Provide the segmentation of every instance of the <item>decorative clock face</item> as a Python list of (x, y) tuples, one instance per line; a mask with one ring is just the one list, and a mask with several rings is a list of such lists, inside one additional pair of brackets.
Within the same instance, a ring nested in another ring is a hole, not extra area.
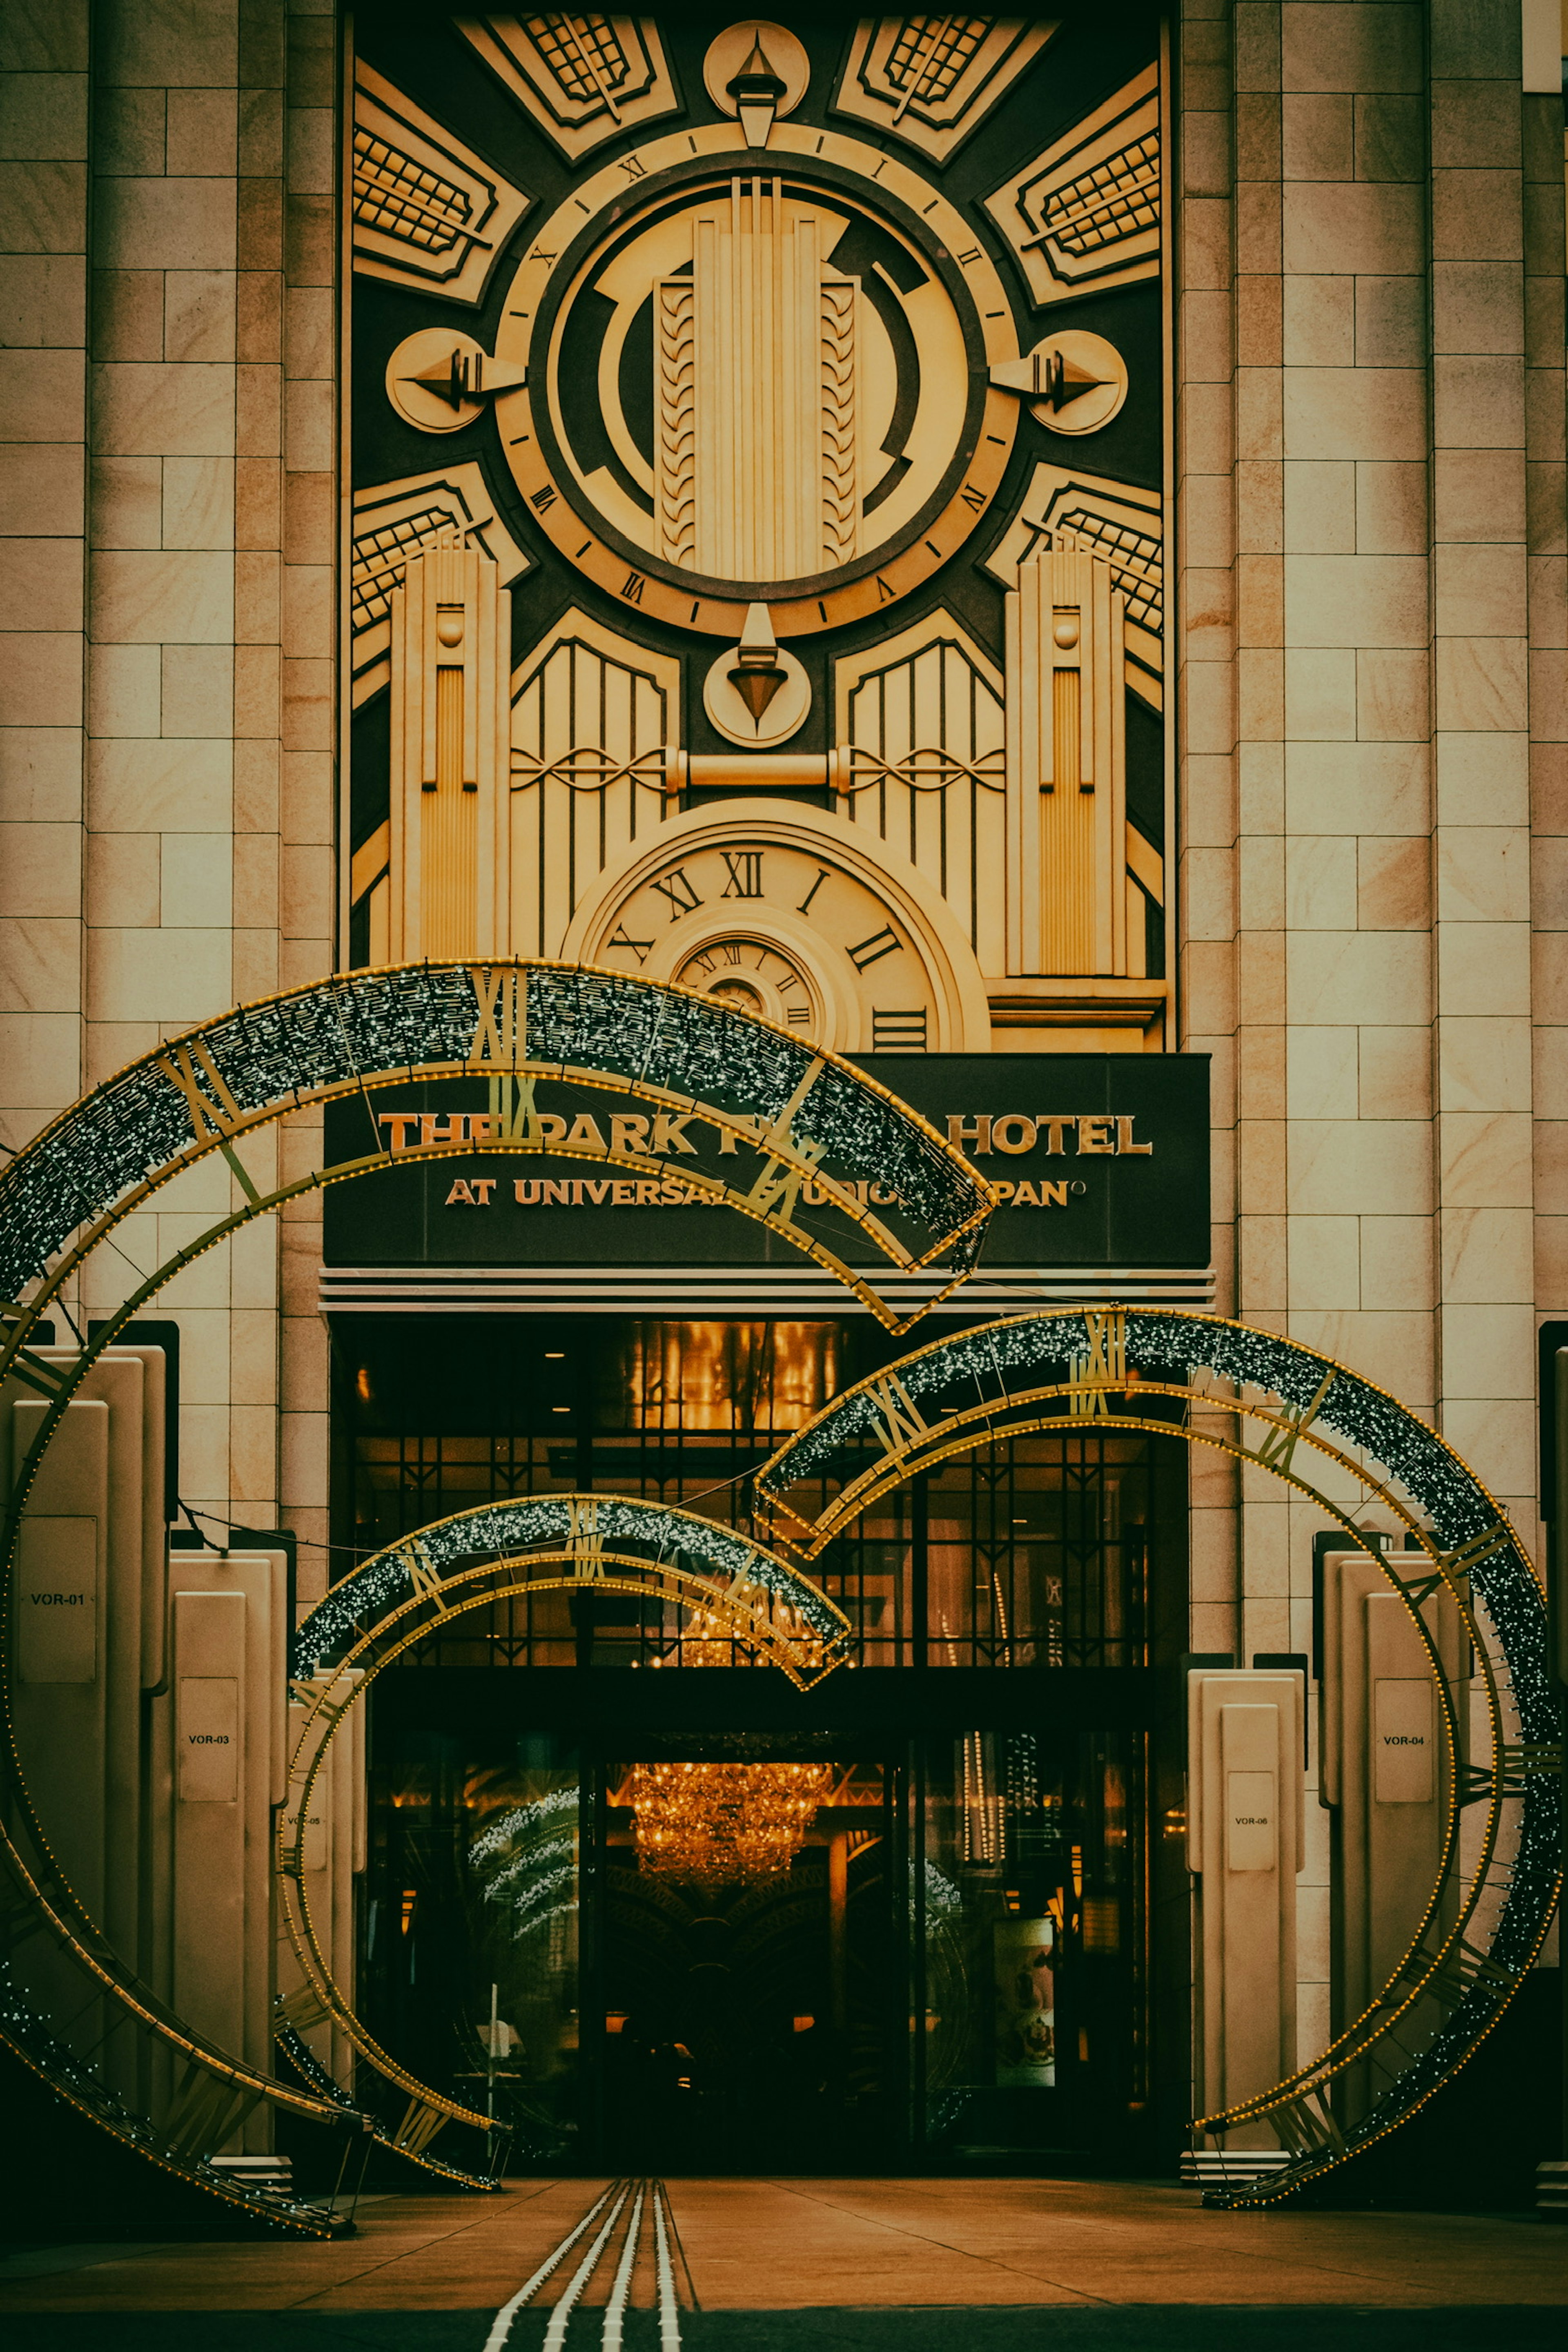
[[(1036, 1048), (1165, 1022), (1167, 772), (1162, 752), (1164, 477), (1162, 89), (1150, 20), (1110, 8), (1047, 17), (605, 16), (368, 12), (357, 31), (347, 232), (354, 257), (352, 549), (347, 586), (353, 739), (345, 834), (350, 961), (424, 955), (434, 940), (605, 962), (720, 993), (846, 1052), (1005, 1050), (1024, 1030)], [(761, 866), (761, 889), (727, 890), (717, 840)], [(461, 655), (463, 742), (434, 720)]]
[(781, 635), (883, 611), (943, 564), (972, 533), (1001, 479), (1017, 426), (1017, 400), (987, 382), (987, 369), (1017, 355), (1011, 311), (994, 266), (944, 197), (910, 168), (844, 135), (780, 124), (765, 156), (747, 154), (727, 123), (656, 141), (591, 179), (531, 240), (503, 307), (495, 360), (527, 373), (527, 386), (497, 398), (500, 443), (533, 516), (571, 562), (640, 614), (702, 631), (738, 632), (746, 604), (766, 601)]
[(812, 988), (798, 961), (767, 940), (730, 935), (696, 950), (683, 961), (674, 976), (679, 984), (710, 996), (743, 1013), (763, 1017), (809, 1034), (813, 1030), (815, 1011)]
[(778, 839), (771, 827), (752, 835), (739, 818), (731, 834), (671, 848), (665, 859), (648, 862), (597, 918), (582, 946), (585, 960), (695, 988), (841, 1051), (921, 1050), (931, 1041), (933, 993), (919, 942), (900, 910), (858, 874), (807, 842), (798, 846)]

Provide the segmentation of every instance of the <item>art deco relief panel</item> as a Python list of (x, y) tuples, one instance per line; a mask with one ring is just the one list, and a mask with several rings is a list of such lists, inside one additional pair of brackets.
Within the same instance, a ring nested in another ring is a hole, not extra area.
[(353, 73), (349, 751), (342, 895), (350, 961), (506, 951), (588, 960), (715, 992), (849, 1052), (1160, 1046), (1168, 1041), (1168, 778), (1163, 724), (1164, 425), (1159, 16), (757, 20), (703, 9), (646, 16), (449, 15), (359, 18)]

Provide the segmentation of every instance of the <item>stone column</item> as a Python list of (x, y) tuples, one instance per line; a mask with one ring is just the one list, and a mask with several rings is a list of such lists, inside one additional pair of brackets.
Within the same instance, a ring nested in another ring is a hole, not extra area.
[[(1520, 10), (1476, 10), (1460, 0), (1435, 0), (1430, 11), (1431, 286), (1433, 546), (1435, 1090), (1439, 1280), (1436, 1401), (1439, 1427), (1533, 1535), (1535, 1489), (1531, 1126), (1530, 866), (1531, 604), (1527, 547), (1523, 175)], [(1560, 734), (1561, 694), (1543, 672), (1537, 706), (1548, 734)], [(1558, 354), (1552, 457), (1561, 449), (1563, 378)], [(1562, 194), (1552, 257), (1561, 268)]]
[[(282, 783), (280, 808), (279, 986), (289, 987), (323, 976), (334, 966), (335, 897), (333, 856), (337, 785), (339, 218), (339, 45), (337, 18), (328, 0), (288, 0), (285, 217), (285, 333), (283, 348)], [(313, 1601), (328, 1584), (329, 1349), (316, 1297), (321, 1251), (320, 1194), (310, 1194), (281, 1218), (279, 1494), (283, 1520), (306, 1540), (300, 1555), (300, 1598)], [(321, 1119), (317, 1114), (297, 1120), (284, 1139), (287, 1173), (320, 1163)]]
[[(336, 21), (327, 0), (106, 0), (99, 8), (18, 0), (0, 23), (0, 391), (5, 563), (0, 572), (0, 1133), (15, 1146), (97, 1079), (229, 1004), (319, 976), (331, 967), (336, 644)], [(312, 1289), (320, 1238), (312, 1213), (289, 1226), (289, 1282), (279, 1222), (261, 1220), (178, 1276), (150, 1308), (182, 1324), (182, 1487), (216, 1539), (226, 1523), (271, 1526), (289, 1507), (311, 1539), (325, 1538), (325, 1346)], [(78, 1314), (108, 1312), (132, 1281), (239, 1202), (230, 1172), (216, 1157), (155, 1197), (95, 1260)], [(315, 1144), (264, 1132), (242, 1146), (250, 1179), (265, 1191)]]
[[(116, 1), (95, 14), (90, 560), (91, 638), (88, 774), (87, 1000), (89, 1083), (232, 1001), (234, 791), (237, 22), (233, 1), (193, 0), (150, 9)], [(184, 1499), (219, 1523), (265, 1507), (267, 1482), (237, 1477), (231, 1443), (231, 1309), (268, 1304), (264, 1233), (200, 1259), (160, 1295), (157, 1312), (177, 1315), (182, 1329), (181, 1475)], [(226, 1167), (216, 1157), (165, 1191), (120, 1231), (119, 1246), (140, 1266), (152, 1267), (239, 1198)], [(127, 1267), (107, 1249), (89, 1269), (90, 1307), (103, 1313), (124, 1294)], [(254, 1181), (266, 1184), (267, 1155), (259, 1140), (246, 1147)]]
[[(1214, 1247), (1219, 1311), (1237, 1312), (1237, 827), (1238, 681), (1236, 648), (1237, 447), (1232, 26), (1227, 0), (1189, 0), (1181, 23), (1179, 160), (1181, 180), (1171, 238), (1181, 293), (1176, 317), (1175, 447), (1178, 571), (1173, 637), (1173, 722), (1177, 730), (1181, 1045), (1212, 1055)], [(1199, 1652), (1235, 1654), (1242, 1634), (1237, 1466), (1223, 1454), (1191, 1448), (1191, 1645)]]
[[(1525, 95), (1523, 161), (1526, 558), (1529, 586), (1532, 956), (1534, 1296), (1538, 1319), (1568, 1318), (1568, 467), (1564, 464), (1564, 156), (1562, 110), (1549, 95)], [(1545, 1528), (1534, 1519), (1535, 1559), (1545, 1560)]]
[(82, 1064), (82, 746), (84, 718), (84, 551), (89, 10), (85, 0), (16, 0), (0, 16), (0, 1138), (14, 1150), (79, 1092)]

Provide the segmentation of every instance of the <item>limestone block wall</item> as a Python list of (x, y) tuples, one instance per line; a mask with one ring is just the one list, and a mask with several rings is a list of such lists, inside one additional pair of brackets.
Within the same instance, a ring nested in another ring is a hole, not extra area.
[[(1181, 28), (1178, 392), (1184, 1042), (1215, 1055), (1216, 1262), (1228, 1310), (1340, 1356), (1434, 1419), (1537, 1545), (1534, 1327), (1563, 1306), (1561, 833), (1564, 803), (1563, 159), (1561, 102), (1521, 89), (1520, 9), (1461, 0), (1186, 0)], [(1194, 1645), (1237, 1652), (1310, 1650), (1311, 1534), (1324, 1515), (1263, 1473), (1199, 1467)], [(1303, 1982), (1302, 2047), (1313, 2045), (1327, 1989)], [(1302, 1975), (1325, 1943), (1308, 1927)]]
[(64, 0), (58, 7), (19, 7), (0, 18), (0, 522), (5, 542), (0, 568), (0, 1085), (4, 1140), (14, 1148), (79, 1091), (82, 1057), (85, 610), (88, 204), (88, 10), (84, 0)]
[[(1177, 555), (1184, 1042), (1215, 1055), (1216, 1255), (1226, 1307), (1339, 1353), (1434, 1417), (1534, 1534), (1532, 1327), (1568, 1290), (1564, 1037), (1564, 535), (1562, 110), (1521, 89), (1519, 9), (1461, 0), (1182, 0), (1176, 17)], [(0, 1139), (15, 1146), (93, 1080), (190, 1021), (331, 965), (337, 501), (336, 19), (325, 0), (11, 0), (0, 26)], [(185, 1326), (184, 1488), (198, 1508), (326, 1539), (325, 1339), (312, 1302), (317, 1232), (303, 1210), (200, 1262), (160, 1303)], [(1237, 1653), (1306, 1647), (1311, 1508), (1195, 1454), (1194, 1647)], [(216, 1161), (119, 1238), (141, 1266), (227, 1205), (231, 1180)], [(247, 1147), (258, 1182), (310, 1148), (304, 1134)], [(106, 1306), (128, 1268), (110, 1260), (78, 1316)]]
[[(336, 497), (336, 26), (329, 0), (15, 0), (0, 24), (0, 395), (5, 561), (0, 567), (0, 1118), (14, 1147), (85, 1087), (194, 1021), (328, 971), (331, 959)], [(258, 1223), (181, 1276), (157, 1302), (182, 1323), (182, 1482), (186, 1500), (216, 1517), (325, 1537), (324, 1343), (313, 1307), (289, 1271), (319, 1255), (307, 1219)], [(214, 1160), (128, 1223), (72, 1305), (79, 1320), (119, 1302), (130, 1281), (238, 1200), (224, 1163)], [(265, 1190), (280, 1162), (278, 1139), (258, 1137), (244, 1147), (252, 1179)]]

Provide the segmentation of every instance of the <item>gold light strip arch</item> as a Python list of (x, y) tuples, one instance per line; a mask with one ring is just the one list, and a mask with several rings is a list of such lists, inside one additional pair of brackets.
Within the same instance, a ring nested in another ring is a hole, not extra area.
[[(598, 1162), (647, 1176), (649, 1155), (552, 1138), (534, 1102), (540, 1082), (555, 1080), (630, 1096), (677, 1118), (700, 1119), (760, 1156), (762, 1168), (747, 1183), (682, 1168), (680, 1181), (775, 1232), (835, 1274), (890, 1331), (903, 1333), (971, 1271), (995, 1201), (992, 1187), (931, 1125), (845, 1057), (693, 990), (587, 965), (512, 958), (486, 963), (415, 964), (344, 973), (232, 1010), (143, 1055), (54, 1119), (0, 1171), (0, 1379), (16, 1363), (32, 1327), (96, 1245), (184, 1169), (220, 1152), (254, 1206), (264, 1204), (237, 1150), (243, 1137), (311, 1105), (367, 1094), (370, 1087), (446, 1077), (489, 1081), (488, 1134), (430, 1149), (439, 1156), (523, 1153)], [(900, 1274), (921, 1272), (945, 1259), (930, 1300), (902, 1318), (867, 1276), (796, 1213), (807, 1181)], [(394, 1159), (388, 1149), (312, 1174), (294, 1190), (353, 1176)], [(870, 1187), (880, 1187), (905, 1233), (872, 1211)]]
[[(1205, 2201), (1234, 2206), (1271, 2205), (1385, 2136), (1438, 2090), (1492, 2025), (1539, 1950), (1561, 1888), (1561, 1718), (1547, 1671), (1545, 1597), (1532, 1565), (1495, 1500), (1439, 1434), (1361, 1375), (1279, 1335), (1184, 1309), (1110, 1307), (1014, 1317), (931, 1344), (855, 1385), (793, 1435), (756, 1476), (757, 1494), (802, 1558), (815, 1559), (837, 1532), (910, 1477), (991, 1442), (1027, 1434), (1124, 1431), (1181, 1438), (1267, 1470), (1319, 1506), (1378, 1567), (1415, 1623), (1436, 1686), (1443, 1731), (1447, 1812), (1437, 1881), (1405, 1955), (1370, 2005), (1314, 2060), (1261, 2095), (1193, 2121), (1197, 2139), (1267, 2118), (1290, 2160), (1258, 2182), (1207, 2189)], [(1456, 1606), (1480, 1676), (1491, 1749), (1489, 1769), (1464, 1766), (1458, 1696), (1448, 1682), (1426, 1610), (1442, 1591)], [(1461, 1807), (1478, 1800), (1487, 1805), (1479, 1851), (1450, 1927), (1439, 1918), (1458, 1855)], [(1364, 2061), (1384, 2078), (1368, 2113), (1347, 2122), (1333, 2110), (1335, 2083)], [(1348, 1503), (1316, 1486), (1298, 1461), (1303, 1444), (1330, 1461), (1362, 1490)], [(1413, 1548), (1396, 1555), (1375, 1544), (1352, 1515), (1376, 1504), (1393, 1514)], [(1429, 2001), (1443, 2020), (1417, 2050), (1400, 2038)], [(1505, 1802), (1520, 1809), (1514, 1852), (1505, 1864), (1499, 1848)], [(813, 1513), (799, 1491), (808, 1482), (837, 1482), (838, 1490)], [(1489, 1945), (1470, 1940), (1485, 1906), (1501, 1896)], [(1143, 1399), (1176, 1405), (1176, 1418), (1137, 1410)], [(1233, 1420), (1234, 1432), (1202, 1425), (1198, 1414)]]
[[(280, 1827), (275, 1870), (289, 1940), (309, 1989), (309, 2003), (289, 2007), (279, 2038), (297, 2061), (300, 2032), (331, 2021), (374, 2071), (408, 2101), (395, 2129), (374, 2126), (385, 2144), (426, 2163), (431, 2142), (450, 2121), (489, 2133), (492, 2121), (422, 2082), (376, 2042), (335, 1980), (310, 1912), (302, 1855), (313, 1791), (333, 1736), (377, 1676), (419, 1643), (479, 1609), (542, 1592), (627, 1595), (692, 1612), (805, 1689), (842, 1663), (852, 1633), (848, 1619), (798, 1569), (747, 1538), (678, 1509), (629, 1497), (584, 1494), (529, 1497), (517, 1504), (484, 1505), (437, 1522), (374, 1555), (328, 1594), (299, 1629), (297, 1663), (315, 1662), (324, 1646), (336, 1647), (352, 1626), (341, 1656), (292, 1687), (306, 1710), (290, 1762), (289, 1813), (297, 1824), (291, 1840)], [(456, 1567), (496, 1526), (529, 1508), (563, 1523), (565, 1543)], [(614, 1549), (641, 1526), (661, 1555), (651, 1559)]]
[[(12, 1909), (184, 2069), (185, 2088), (163, 2126), (125, 2111), (26, 2002), (0, 2003), (0, 2040), (101, 2127), (206, 2191), (290, 2227), (296, 2223), (208, 2172), (195, 2146), (219, 2147), (258, 2100), (341, 2127), (342, 2105), (295, 2092), (195, 2032), (147, 1990), (107, 1941), (58, 1865), (26, 1786), (11, 1713), (12, 1579), (24, 1508), (49, 1443), (90, 1368), (164, 1283), (251, 1220), (313, 1190), (424, 1160), (551, 1150), (647, 1174), (647, 1158), (590, 1146), (565, 1153), (541, 1128), (533, 1094), (542, 1078), (582, 1083), (703, 1119), (759, 1155), (760, 1171), (748, 1186), (696, 1171), (682, 1181), (773, 1231), (833, 1271), (890, 1329), (902, 1330), (972, 1267), (994, 1202), (991, 1188), (927, 1122), (843, 1058), (695, 992), (589, 967), (518, 959), (345, 973), (235, 1009), (154, 1048), (62, 1113), (0, 1170), (0, 1381), (13, 1377), (46, 1402), (38, 1429), (5, 1494), (0, 1544), (0, 1675), (5, 1725), (0, 1768), (9, 1802), (0, 1819), (0, 1857)], [(367, 1093), (372, 1084), (482, 1076), (489, 1083), (491, 1134), (320, 1166), (263, 1194), (239, 1155), (244, 1137), (310, 1105)], [(222, 1155), (246, 1198), (142, 1280), (68, 1365), (47, 1362), (34, 1346), (39, 1325), (115, 1227), (176, 1176), (216, 1152)], [(795, 1213), (807, 1178), (890, 1264), (909, 1273), (948, 1260), (930, 1301), (902, 1321), (865, 1275)], [(868, 1205), (872, 1183), (891, 1191), (906, 1239)]]

